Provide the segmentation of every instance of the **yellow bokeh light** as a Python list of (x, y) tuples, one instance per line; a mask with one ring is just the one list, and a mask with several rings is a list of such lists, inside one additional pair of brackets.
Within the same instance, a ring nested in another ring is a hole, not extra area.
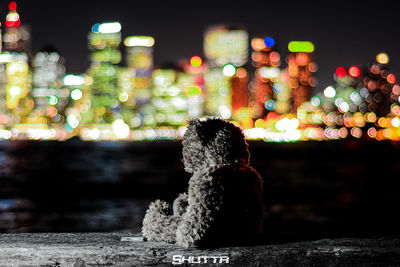
[(378, 63), (383, 64), (388, 64), (389, 60), (389, 58), (387, 54), (385, 53), (381, 53), (377, 55), (376, 59)]
[(257, 119), (254, 124), (255, 127), (258, 128), (265, 128), (265, 121), (261, 119)]
[(191, 56), (190, 63), (193, 67), (197, 67), (201, 66), (203, 61), (202, 61), (201, 57), (197, 56), (193, 56), (192, 58)]

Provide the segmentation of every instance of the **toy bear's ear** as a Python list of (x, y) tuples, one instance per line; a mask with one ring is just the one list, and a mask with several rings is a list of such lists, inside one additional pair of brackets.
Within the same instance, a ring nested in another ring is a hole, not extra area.
[(201, 124), (201, 122), (199, 118), (195, 118), (191, 119), (187, 121), (188, 127), (195, 127)]
[(188, 121), (188, 129), (191, 133), (195, 134), (198, 138), (198, 141), (200, 141), (202, 145), (206, 145), (209, 141), (213, 139), (217, 130), (212, 124), (216, 124), (212, 122), (214, 121), (214, 120), (210, 118), (195, 118)]
[(200, 139), (200, 141), (204, 146), (208, 145), (213, 142), (216, 137), (216, 134), (220, 131), (224, 124), (224, 121), (214, 118), (209, 118), (205, 120), (200, 120), (200, 124), (196, 127), (196, 131)]
[(187, 128), (186, 137), (190, 136), (189, 135), (193, 137), (195, 136), (198, 137), (198, 135), (199, 127), (200, 127), (202, 123), (201, 122), (198, 118), (194, 118), (187, 121)]

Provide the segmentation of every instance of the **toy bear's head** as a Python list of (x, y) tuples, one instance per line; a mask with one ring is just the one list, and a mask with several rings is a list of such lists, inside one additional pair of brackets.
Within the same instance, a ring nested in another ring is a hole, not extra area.
[(248, 147), (241, 129), (231, 123), (219, 118), (207, 118), (205, 119), (193, 119), (188, 121), (188, 126), (183, 138), (183, 149), (182, 151), (185, 170), (190, 173), (193, 173), (199, 170), (213, 166), (218, 166), (236, 164), (249, 165), (249, 154)]

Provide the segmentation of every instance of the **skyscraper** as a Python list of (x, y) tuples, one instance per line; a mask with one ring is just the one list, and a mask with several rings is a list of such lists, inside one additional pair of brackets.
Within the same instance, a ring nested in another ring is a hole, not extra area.
[(391, 109), (391, 104), (399, 102), (399, 91), (398, 84), (396, 88), (396, 78), (394, 74), (389, 72), (389, 59), (388, 55), (384, 53), (381, 53), (376, 56), (376, 61), (369, 65), (364, 74), (363, 83), (365, 103), (367, 106), (369, 111), (375, 112), (377, 116), (382, 117), (387, 116)]
[(315, 63), (312, 62), (312, 54), (314, 50), (314, 46), (311, 42), (305, 41), (291, 41), (288, 46), (288, 48), (290, 53), (287, 59), (288, 63), (287, 69), (289, 77), (288, 83), (289, 85), (292, 103), (291, 111), (295, 113), (298, 107), (304, 102), (310, 100), (311, 90), (315, 85), (317, 81), (312, 77), (312, 73), (316, 71)]
[(22, 122), (25, 116), (29, 114), (33, 107), (33, 102), (29, 95), (31, 88), (31, 75), (29, 69), (27, 56), (24, 54), (19, 54), (1, 53), (1, 62), (4, 69), (2, 77), (6, 81), (5, 92), (5, 97), (7, 113), (12, 114), (10, 121), (14, 123)]
[(234, 82), (234, 85), (239, 87), (232, 91), (232, 79), (236, 74), (237, 68), (246, 65), (248, 58), (248, 32), (239, 27), (216, 26), (210, 28), (205, 32), (204, 39), (204, 51), (209, 67), (204, 76), (205, 80), (205, 97), (206, 101), (205, 110), (206, 114), (210, 115), (219, 116), (225, 119), (231, 119), (233, 111), (232, 107), (237, 105), (233, 105), (233, 100), (241, 99), (233, 96), (234, 93), (241, 95), (243, 90), (247, 91), (247, 87), (243, 87), (241, 82)]
[(135, 128), (140, 126), (143, 124), (144, 114), (146, 107), (151, 101), (151, 91), (153, 67), (153, 48), (155, 40), (150, 36), (129, 36), (124, 40), (124, 44), (127, 48), (127, 66), (128, 64), (126, 79), (128, 79), (128, 84), (122, 86), (119, 95), (119, 99), (121, 103), (122, 112), (124, 119), (131, 127)]
[(5, 24), (5, 33), (3, 38), (4, 46), (4, 51), (23, 53), (29, 54), (30, 50), (30, 31), (29, 27), (25, 25), (21, 25), (20, 15), (17, 12), (17, 5), (14, 1), (9, 3), (9, 12), (6, 17)]
[(33, 58), (31, 64), (33, 68), (32, 83), (32, 96), (35, 104), (33, 117), (38, 117), (47, 118), (49, 123), (60, 123), (64, 121), (64, 110), (68, 102), (69, 90), (63, 88), (62, 79), (65, 74), (64, 60), (52, 46), (48, 46), (37, 52)]
[(178, 126), (183, 125), (188, 118), (188, 104), (187, 97), (185, 94), (185, 86), (192, 84), (190, 80), (187, 83), (187, 78), (191, 79), (178, 68), (173, 66), (166, 66), (165, 68), (154, 70), (153, 77), (153, 84), (151, 104), (146, 109), (144, 113), (144, 124), (147, 125), (158, 125), (156, 126), (171, 125)]
[(253, 65), (256, 69), (255, 71), (254, 80), (251, 84), (251, 99), (250, 104), (252, 116), (255, 118), (263, 118), (268, 112), (273, 111), (279, 113), (288, 113), (288, 101), (289, 99), (287, 89), (282, 82), (280, 82), (281, 71), (279, 67), (281, 63), (281, 58), (279, 53), (276, 49), (276, 42), (274, 38), (270, 36), (267, 36), (263, 38), (252, 38), (251, 44), (253, 51), (251, 56)]
[(121, 40), (121, 24), (118, 22), (109, 22), (103, 23), (95, 24), (89, 34), (89, 44), (92, 52), (91, 57), (91, 64), (87, 74), (92, 78), (92, 84), (90, 85), (91, 95), (91, 109), (93, 113), (93, 123), (99, 124), (106, 123), (112, 123), (120, 112), (120, 106), (118, 100), (118, 87), (119, 69), (118, 65), (121, 61), (121, 54), (119, 47)]

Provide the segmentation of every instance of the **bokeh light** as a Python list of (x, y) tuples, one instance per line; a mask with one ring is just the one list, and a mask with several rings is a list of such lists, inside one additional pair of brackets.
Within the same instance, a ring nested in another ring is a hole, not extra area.
[(360, 76), (361, 74), (361, 73), (360, 69), (356, 66), (351, 66), (348, 71), (348, 72), (351, 77), (355, 77), (355, 78)]
[(360, 128), (354, 127), (353, 127), (350, 132), (353, 137), (357, 138), (361, 138), (362, 136), (362, 130)]
[(202, 65), (203, 61), (201, 57), (198, 56), (194, 56), (190, 58), (190, 64), (194, 67), (200, 67)]
[(265, 107), (267, 110), (271, 110), (270, 111), (275, 109), (275, 105), (276, 105), (274, 100), (270, 99), (266, 101), (265, 103)]
[(376, 128), (372, 127), (368, 129), (367, 133), (369, 137), (374, 138), (375, 138), (376, 134), (377, 134), (377, 132)]
[(226, 76), (231, 77), (235, 75), (236, 73), (236, 67), (232, 64), (226, 64), (223, 68), (223, 74)]
[(316, 107), (320, 106), (321, 104), (321, 100), (318, 96), (314, 96), (311, 100), (311, 104)]
[(347, 74), (347, 73), (345, 68), (340, 66), (341, 67), (336, 68), (335, 73), (336, 76), (340, 78), (344, 78)]
[(118, 22), (106, 22), (108, 23), (103, 23), (99, 25), (98, 30), (99, 33), (116, 33), (121, 31), (121, 24)]
[(396, 82), (396, 78), (394, 74), (389, 74), (386, 79), (387, 79), (388, 82), (392, 84), (394, 84)]
[(377, 62), (381, 64), (388, 64), (389, 60), (389, 58), (387, 54), (385, 53), (379, 53), (376, 57)]
[(10, 2), (8, 6), (10, 10), (15, 10), (17, 7), (17, 5), (15, 1), (11, 1), (13, 2)]
[(124, 44), (125, 46), (130, 47), (153, 47), (155, 42), (154, 38), (150, 36), (130, 36), (126, 38), (125, 37)]
[(400, 126), (400, 120), (397, 116), (395, 119), (394, 117), (391, 121), (392, 126), (397, 128), (398, 127)]
[(329, 98), (334, 98), (336, 96), (336, 92), (335, 88), (331, 87), (333, 86), (328, 86), (324, 91), (324, 95)]
[(71, 97), (73, 100), (77, 100), (81, 99), (83, 94), (81, 90), (77, 88), (75, 90), (74, 88), (71, 92)]
[(264, 40), (264, 44), (268, 47), (273, 47), (275, 45), (275, 41), (274, 38), (270, 37), (266, 37)]
[(290, 52), (303, 52), (310, 53), (314, 51), (314, 44), (308, 41), (292, 41), (288, 43), (288, 48)]
[(263, 39), (259, 38), (253, 38), (251, 42), (251, 45), (254, 50), (257, 51), (264, 50), (262, 49), (266, 48), (266, 46)]
[(247, 72), (245, 68), (238, 68), (236, 73), (237, 77), (242, 78), (248, 77), (247, 76)]

